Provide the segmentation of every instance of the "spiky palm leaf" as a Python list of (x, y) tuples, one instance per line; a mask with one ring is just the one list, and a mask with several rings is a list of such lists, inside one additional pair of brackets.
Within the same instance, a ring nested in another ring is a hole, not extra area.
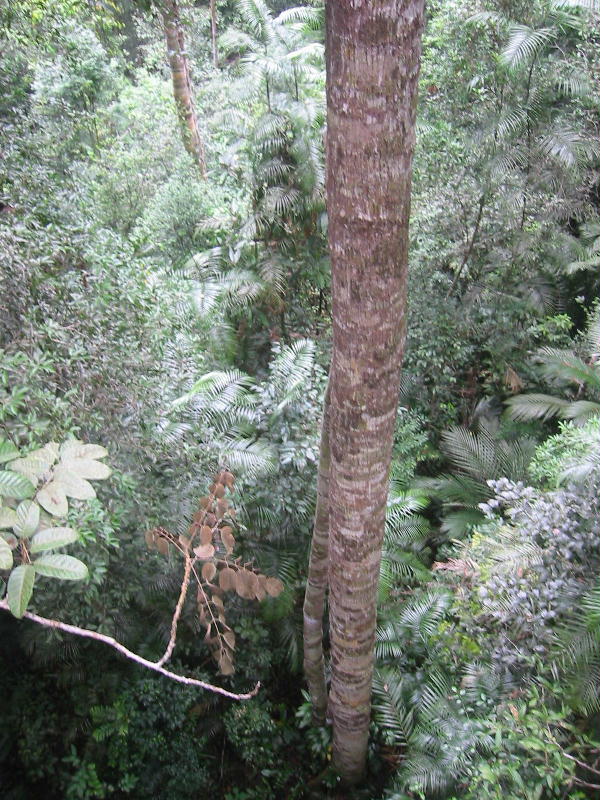
[(375, 718), (383, 730), (387, 743), (397, 745), (406, 743), (413, 729), (414, 723), (414, 715), (407, 696), (407, 690), (401, 676), (396, 670), (389, 668), (382, 668), (375, 671), (373, 678), (373, 706)]
[(427, 519), (418, 513), (428, 507), (429, 499), (424, 492), (416, 488), (408, 487), (394, 478), (394, 465), (392, 465), (386, 516), (386, 523), (380, 570), (379, 592), (379, 603), (383, 604), (388, 601), (398, 587), (416, 580), (427, 580), (429, 573), (423, 553), (432, 528)]
[(565, 673), (568, 674), (576, 706), (588, 714), (600, 712), (600, 584), (598, 584), (581, 599), (576, 616), (558, 631), (557, 641), (562, 667)]
[(511, 441), (500, 438), (497, 424), (484, 417), (479, 420), (479, 430), (475, 432), (462, 427), (455, 427), (442, 434), (442, 450), (456, 471), (433, 479), (420, 480), (419, 485), (443, 503), (441, 530), (451, 538), (460, 538), (485, 518), (478, 505), (489, 499), (492, 493), (486, 481), (506, 477), (516, 480), (525, 478), (528, 466), (535, 452), (536, 442), (527, 436)]
[(576, 394), (587, 393), (588, 399), (569, 399), (543, 394), (523, 394), (514, 396), (507, 401), (510, 415), (515, 419), (522, 420), (538, 419), (545, 420), (555, 417), (570, 419), (577, 425), (583, 424), (591, 417), (600, 414), (600, 362), (597, 357), (600, 346), (600, 308), (591, 317), (585, 334), (584, 340), (590, 356), (587, 361), (576, 355), (573, 351), (545, 348), (540, 351), (539, 358), (542, 374), (547, 380), (557, 383), (567, 384), (575, 387)]
[(536, 30), (526, 25), (514, 24), (509, 29), (509, 39), (501, 55), (504, 62), (512, 69), (516, 69), (525, 62), (531, 62), (540, 52), (546, 46), (557, 38), (558, 32), (556, 28), (549, 27), (541, 28)]

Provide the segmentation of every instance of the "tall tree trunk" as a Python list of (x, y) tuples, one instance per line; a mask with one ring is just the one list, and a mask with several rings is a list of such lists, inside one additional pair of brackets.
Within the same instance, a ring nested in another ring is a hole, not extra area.
[(325, 396), (321, 434), (320, 457), (318, 471), (316, 507), (312, 539), (307, 584), (303, 611), (304, 623), (304, 669), (312, 701), (313, 721), (317, 724), (324, 724), (327, 708), (327, 697), (323, 643), (323, 620), (328, 578), (329, 493), (330, 455), (329, 440), (330, 396), (331, 376)]
[(176, 0), (164, 0), (162, 13), (172, 79), (174, 97), (181, 126), (184, 146), (197, 163), (201, 176), (205, 176), (205, 159), (204, 144), (199, 130), (195, 108), (188, 58), (186, 53), (184, 36)]
[(377, 593), (390, 463), (405, 333), (406, 285), (409, 208), (416, 101), (424, 0), (327, 0), (327, 193), (333, 305), (333, 350), (330, 389), (329, 561), (330, 627), (332, 673), (329, 706), (334, 728), (334, 763), (347, 784), (356, 782), (364, 774), (369, 726)]
[(217, 33), (217, 21), (216, 0), (210, 0), (211, 29), (211, 38), (212, 48), (213, 66), (218, 69)]

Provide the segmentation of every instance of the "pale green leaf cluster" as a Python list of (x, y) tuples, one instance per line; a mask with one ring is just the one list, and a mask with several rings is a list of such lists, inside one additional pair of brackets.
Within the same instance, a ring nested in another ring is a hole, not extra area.
[(6, 592), (8, 606), (15, 617), (22, 618), (32, 597), (36, 575), (72, 581), (85, 580), (88, 575), (88, 567), (77, 558), (56, 551), (79, 540), (79, 532), (68, 526), (54, 526), (53, 518), (65, 518), (69, 510), (69, 499), (86, 500), (96, 497), (96, 493), (90, 481), (108, 478), (112, 471), (101, 460), (108, 454), (105, 448), (98, 445), (84, 443), (76, 439), (67, 439), (62, 445), (52, 442), (23, 455), (12, 442), (2, 439), (0, 443), (0, 463), (6, 465), (0, 471), (0, 571), (9, 571)]

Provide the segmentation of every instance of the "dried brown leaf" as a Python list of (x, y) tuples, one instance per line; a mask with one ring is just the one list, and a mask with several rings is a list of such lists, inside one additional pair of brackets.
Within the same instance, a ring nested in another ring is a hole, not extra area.
[(202, 560), (206, 560), (212, 558), (215, 553), (215, 547), (211, 544), (204, 544), (194, 548), (193, 552), (198, 558)]
[(160, 554), (165, 556), (168, 555), (169, 545), (168, 540), (162, 537), (158, 537), (156, 541), (156, 547)]
[(226, 550), (227, 555), (230, 555), (233, 551), (236, 543), (230, 527), (226, 526), (220, 530), (221, 539)]
[(203, 525), (200, 530), (200, 540), (202, 545), (204, 545), (212, 543), (213, 533), (213, 529), (207, 525)]
[(207, 561), (203, 566), (201, 571), (202, 577), (205, 581), (210, 582), (214, 577), (216, 575), (217, 569), (213, 562)]
[(233, 590), (235, 589), (235, 579), (236, 573), (232, 568), (226, 567), (220, 571), (219, 576), (219, 585), (224, 591)]
[(266, 579), (265, 586), (266, 591), (271, 597), (275, 597), (279, 596), (284, 589), (284, 585), (282, 581), (277, 578), (269, 577)]
[(223, 650), (218, 660), (220, 671), (223, 675), (230, 675), (234, 673), (234, 668), (232, 660), (228, 652)]

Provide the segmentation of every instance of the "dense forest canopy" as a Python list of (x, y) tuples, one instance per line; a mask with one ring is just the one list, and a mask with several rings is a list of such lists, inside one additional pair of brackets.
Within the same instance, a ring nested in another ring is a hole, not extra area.
[[(326, 160), (351, 152), (347, 133), (335, 128), (336, 150), (327, 149), (326, 38), (330, 49), (333, 20), (320, 0), (299, 5), (283, 0), (0, 0), (0, 795), (4, 800), (117, 798), (179, 800), (211, 794), (224, 800), (330, 797), (399, 800), (583, 800), (600, 796), (600, 539), (600, 156), (597, 62), (600, 8), (595, 0), (432, 0), (425, 5), (411, 192), (406, 337), (387, 487), (385, 532), (376, 582), (377, 610), (366, 774), (353, 789), (343, 787), (324, 704), (315, 716), (303, 677), (303, 612), (313, 521), (323, 486), (321, 428), (339, 303), (333, 306), (331, 275), (340, 228), (330, 184), (356, 174), (370, 194), (393, 180), (396, 153), (390, 143), (385, 176), (345, 157), (327, 179)], [(335, 639), (324, 618), (325, 679), (339, 688)], [(351, 242), (363, 264), (381, 257), (367, 233)], [(33, 621), (35, 616), (89, 632), (101, 642)], [(332, 591), (332, 624), (339, 631), (339, 579)], [(251, 698), (238, 700), (199, 688), (206, 683)], [(401, 72), (381, 84), (394, 97)], [(334, 424), (331, 440), (338, 449), (345, 437)], [(408, 9), (411, 2), (386, 1), (377, 6)], [(390, 42), (387, 22), (378, 35)]]

